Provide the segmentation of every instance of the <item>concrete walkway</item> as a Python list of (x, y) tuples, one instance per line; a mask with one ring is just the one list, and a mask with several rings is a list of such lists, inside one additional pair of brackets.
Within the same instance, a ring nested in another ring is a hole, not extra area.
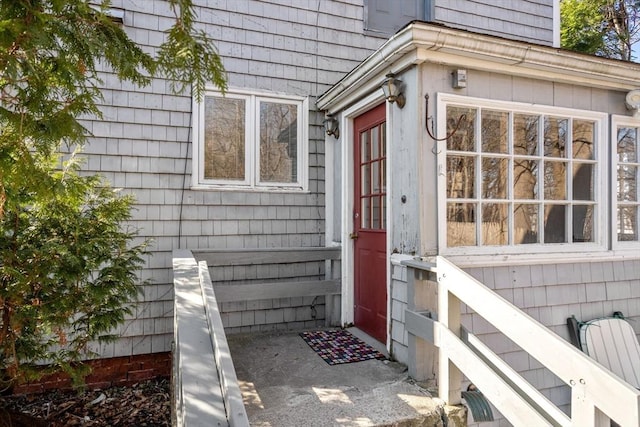
[(259, 427), (394, 426), (414, 426), (437, 427), (444, 426), (443, 418), (448, 418), (448, 427), (464, 425), (464, 410), (454, 409), (455, 414), (449, 414), (451, 407), (445, 408), (442, 401), (434, 398), (424, 389), (415, 384), (408, 378), (405, 366), (395, 362), (375, 360), (331, 366), (322, 360), (303, 340), (297, 333), (259, 334), (228, 336), (229, 345), (251, 425)]

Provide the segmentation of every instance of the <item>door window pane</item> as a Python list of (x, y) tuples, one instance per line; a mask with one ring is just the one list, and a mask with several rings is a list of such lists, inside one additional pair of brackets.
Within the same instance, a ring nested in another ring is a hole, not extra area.
[(380, 165), (379, 161), (376, 161), (371, 164), (372, 187), (372, 193), (376, 194), (380, 193), (381, 189), (381, 182)]
[(379, 127), (374, 127), (376, 128), (371, 129), (370, 134), (371, 132), (371, 155), (368, 159), (373, 160), (380, 158), (380, 152), (379, 148), (380, 144), (379, 131)]
[(371, 168), (369, 163), (361, 165), (361, 195), (367, 195), (371, 194)]
[(381, 210), (381, 204), (379, 196), (374, 196), (371, 198), (372, 208), (372, 218), (371, 229), (382, 229), (381, 217), (382, 219)]
[(366, 229), (371, 228), (371, 203), (369, 197), (363, 197), (361, 200), (361, 214), (360, 212), (361, 220), (361, 228)]
[(211, 96), (206, 96), (205, 101), (204, 152), (204, 179), (233, 180), (244, 180), (245, 176), (245, 99), (226, 98)]
[(621, 162), (637, 162), (637, 134), (638, 132), (636, 128), (618, 128), (618, 141), (617, 148), (618, 160)]
[(367, 162), (371, 160), (370, 154), (371, 150), (370, 145), (371, 144), (370, 137), (370, 131), (366, 131), (361, 133), (360, 137), (361, 141), (361, 148), (360, 152), (361, 158), (361, 162)]

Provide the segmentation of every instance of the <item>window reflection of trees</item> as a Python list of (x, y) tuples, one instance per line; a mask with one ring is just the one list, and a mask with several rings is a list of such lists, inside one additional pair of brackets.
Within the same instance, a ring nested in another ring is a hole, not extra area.
[(617, 169), (617, 233), (619, 241), (639, 241), (639, 214), (640, 206), (637, 183), (640, 170), (639, 148), (640, 128), (630, 127), (619, 127), (617, 131), (617, 158), (618, 162)]
[(294, 160), (297, 156), (297, 105), (267, 102), (260, 102), (260, 182), (295, 182), (297, 178), (296, 164)]
[[(471, 199), (475, 198), (476, 187), (475, 168), (476, 157), (472, 155), (465, 155), (447, 156), (447, 194), (449, 199)], [(475, 133), (477, 114), (476, 109), (452, 107), (447, 111), (447, 134), (452, 134), (451, 138), (447, 139), (447, 150), (454, 151), (465, 153), (475, 152)], [(447, 210), (448, 238), (452, 246), (468, 246), (476, 244), (475, 224), (477, 203), (460, 201), (460, 203), (447, 203)], [(458, 118), (465, 114), (467, 119), (459, 122)]]
[[(459, 114), (466, 114), (468, 119), (447, 143), (447, 194), (449, 201), (447, 209), (448, 246), (524, 244), (529, 243), (592, 242), (594, 238), (594, 187), (595, 155), (593, 148), (595, 122), (591, 121), (524, 113), (511, 113), (478, 108), (448, 107), (447, 112), (447, 133), (451, 132)], [(479, 141), (474, 139), (477, 116), (481, 120)], [(465, 199), (456, 204), (453, 199)], [(475, 242), (477, 234), (482, 242)], [(579, 205), (573, 201), (586, 201)], [(477, 187), (480, 194), (474, 194)]]
[(245, 101), (241, 99), (226, 98), (207, 96), (205, 100), (204, 153), (204, 179), (244, 180), (245, 176)]

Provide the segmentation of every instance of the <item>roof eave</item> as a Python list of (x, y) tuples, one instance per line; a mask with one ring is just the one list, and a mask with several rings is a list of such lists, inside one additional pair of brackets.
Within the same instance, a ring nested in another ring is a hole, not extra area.
[(582, 84), (611, 90), (628, 90), (640, 87), (640, 64), (581, 54), (560, 49), (458, 30), (426, 23), (415, 22), (401, 30), (317, 100), (318, 109), (336, 113), (363, 95), (376, 89), (385, 73), (391, 71), (397, 73), (411, 65), (426, 62), (483, 70), (513, 75), (573, 84)]

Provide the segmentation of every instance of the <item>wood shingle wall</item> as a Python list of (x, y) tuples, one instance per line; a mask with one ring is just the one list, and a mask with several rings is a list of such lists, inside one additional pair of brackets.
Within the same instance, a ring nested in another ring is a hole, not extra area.
[[(97, 350), (105, 357), (168, 351), (171, 347), (173, 298), (171, 264), (171, 251), (176, 248), (236, 248), (311, 247), (324, 245), (324, 133), (322, 127), (323, 113), (316, 111), (315, 99), (383, 42), (383, 38), (364, 35), (362, 29), (362, 1), (213, 1), (195, 0), (199, 24), (214, 39), (228, 73), (228, 85), (234, 88), (309, 97), (309, 192), (292, 193), (191, 190), (192, 126), (192, 99), (189, 91), (179, 95), (171, 94), (169, 81), (157, 77), (148, 88), (140, 88), (121, 83), (109, 72), (103, 73), (104, 87), (103, 120), (86, 120), (85, 125), (94, 134), (87, 147), (86, 172), (103, 174), (115, 186), (137, 197), (131, 225), (138, 228), (142, 237), (152, 239), (151, 252), (141, 278), (152, 280), (145, 288), (134, 317), (119, 329), (122, 339)], [(166, 1), (133, 1), (115, 0), (111, 6), (125, 10), (124, 30), (148, 51), (153, 51), (163, 40), (163, 33), (171, 24), (173, 16)], [(278, 316), (295, 319), (303, 304), (310, 314), (309, 301), (281, 302), (290, 310), (278, 310)], [(239, 272), (238, 279), (243, 279), (252, 272)]]

